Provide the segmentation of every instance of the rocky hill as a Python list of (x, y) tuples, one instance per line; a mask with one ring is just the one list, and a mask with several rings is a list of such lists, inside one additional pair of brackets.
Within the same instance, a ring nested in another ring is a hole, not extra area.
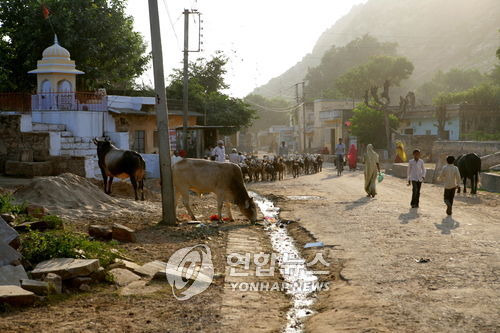
[(312, 52), (304, 56), (301, 61), (281, 75), (272, 79), (265, 85), (255, 89), (254, 93), (269, 97), (280, 96), (284, 88), (302, 80), (307, 72), (308, 67), (313, 67), (318, 65), (324, 52), (333, 45), (343, 46), (353, 39), (368, 33), (382, 41), (398, 42), (398, 53), (409, 58), (416, 66), (411, 78), (402, 84), (406, 87), (413, 89), (431, 78), (437, 70), (447, 70), (451, 68), (476, 68), (482, 71), (489, 71), (496, 61), (495, 52), (500, 45), (500, 0), (418, 0), (368, 0), (365, 4), (354, 6), (349, 13), (340, 19), (320, 36)]

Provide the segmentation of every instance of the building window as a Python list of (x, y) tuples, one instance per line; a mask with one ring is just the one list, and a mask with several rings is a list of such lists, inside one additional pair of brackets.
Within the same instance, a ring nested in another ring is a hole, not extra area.
[(452, 122), (450, 121), (448, 121), (448, 125), (452, 125)]
[(421, 126), (422, 124), (422, 122), (420, 120), (418, 123), (418, 126)]
[(426, 135), (431, 135), (431, 130), (426, 130)]
[(145, 153), (145, 131), (143, 130), (137, 130), (135, 131), (134, 144), (134, 150), (140, 153)]
[(414, 133), (414, 132), (413, 128), (406, 128), (405, 130), (404, 128), (404, 132), (403, 134), (409, 135), (413, 135)]

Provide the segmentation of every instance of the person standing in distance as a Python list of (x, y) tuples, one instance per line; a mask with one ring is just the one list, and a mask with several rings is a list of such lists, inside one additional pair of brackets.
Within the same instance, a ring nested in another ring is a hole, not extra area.
[(225, 162), (226, 157), (225, 155), (225, 151), (224, 142), (221, 140), (220, 139), (217, 143), (217, 145), (213, 150), (211, 155), (215, 157), (215, 161), (221, 162)]
[(444, 166), (438, 179), (444, 182), (444, 201), (447, 207), (446, 211), (447, 215), (452, 215), (452, 208), (456, 189), (458, 188), (461, 181), (461, 178), (459, 170), (454, 164), (455, 159), (454, 156), (448, 156), (446, 159), (448, 164)]
[(412, 198), (410, 203), (412, 208), (419, 208), (419, 203), (420, 191), (422, 183), (426, 175), (426, 171), (423, 160), (420, 157), (421, 153), (419, 149), (415, 149), (413, 152), (414, 159), (410, 160), (408, 165), (407, 174), (408, 186), (412, 185)]
[[(335, 152), (337, 159), (337, 167), (339, 170), (341, 166), (343, 167), (345, 151), (346, 149), (345, 144), (343, 144), (343, 139), (341, 138), (338, 139), (339, 143), (338, 143), (335, 148)], [(341, 164), (342, 162), (342, 166)]]

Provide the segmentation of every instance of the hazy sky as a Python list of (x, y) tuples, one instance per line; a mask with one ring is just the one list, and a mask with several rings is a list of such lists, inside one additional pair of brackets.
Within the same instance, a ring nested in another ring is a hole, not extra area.
[[(223, 50), (230, 58), (227, 79), (231, 86), (228, 93), (237, 97), (244, 97), (256, 87), (265, 83), (270, 79), (280, 74), (300, 60), (303, 56), (311, 51), (320, 34), (350, 10), (353, 5), (366, 2), (366, 0), (255, 0), (251, 1), (235, 0), (158, 0), (162, 34), (165, 74), (170, 74), (173, 68), (181, 66), (182, 56), (184, 20), (182, 14), (183, 8), (198, 9), (202, 14), (203, 53), (190, 53), (190, 60), (199, 56), (208, 57), (217, 50)], [(148, 0), (128, 0), (128, 13), (135, 17), (135, 29), (144, 35), (150, 48), (150, 34)], [(190, 38), (195, 46), (198, 33), (197, 28), (198, 20), (192, 17), (190, 21)], [(152, 68), (141, 79), (147, 84), (153, 84)]]

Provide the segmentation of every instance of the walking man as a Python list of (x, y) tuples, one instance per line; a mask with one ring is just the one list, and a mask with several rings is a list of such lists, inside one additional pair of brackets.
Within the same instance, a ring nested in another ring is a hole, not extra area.
[(426, 175), (426, 170), (424, 166), (424, 163), (422, 159), (420, 159), (420, 154), (421, 154), (419, 149), (415, 149), (413, 152), (414, 159), (410, 160), (408, 165), (407, 174), (408, 186), (412, 185), (412, 191), (411, 208), (419, 208), (419, 203), (420, 191), (422, 183)]
[(447, 215), (452, 215), (452, 208), (456, 189), (458, 188), (461, 180), (459, 169), (453, 164), (455, 160), (454, 156), (448, 156), (446, 160), (448, 164), (444, 166), (438, 179), (444, 182), (444, 201), (447, 207), (446, 211)]
[(225, 151), (224, 142), (221, 140), (220, 139), (217, 143), (217, 145), (213, 150), (211, 155), (215, 157), (215, 161), (221, 162), (225, 162), (226, 157), (225, 155)]

